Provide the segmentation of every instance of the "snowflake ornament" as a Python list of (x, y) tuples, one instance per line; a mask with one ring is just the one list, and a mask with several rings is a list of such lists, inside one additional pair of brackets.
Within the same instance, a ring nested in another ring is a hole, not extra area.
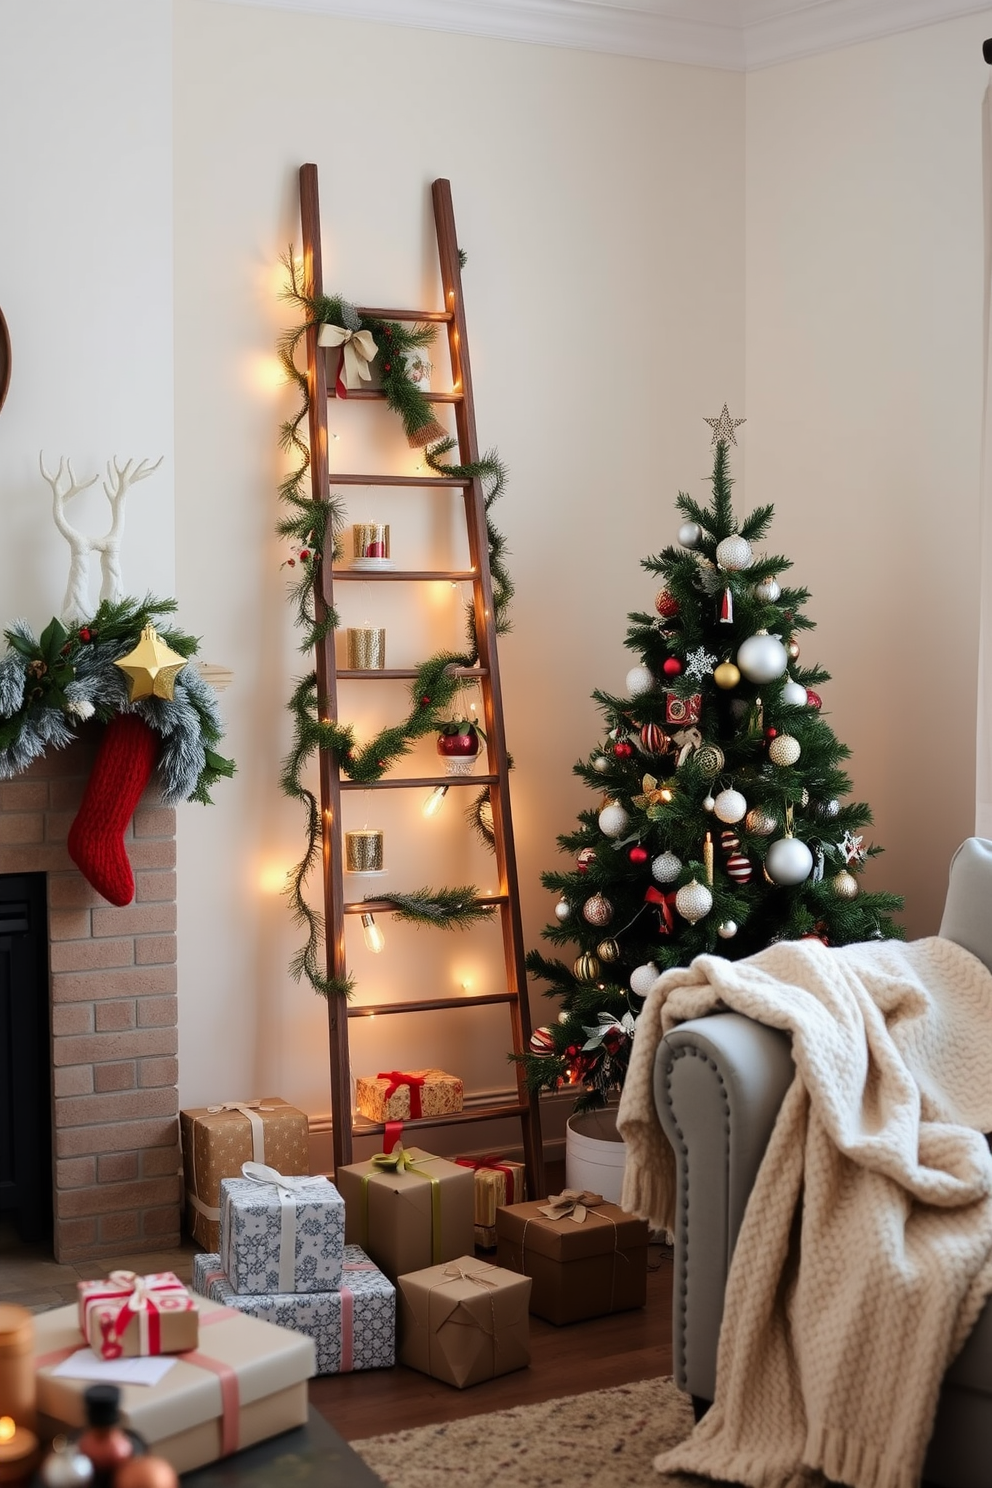
[(711, 673), (718, 660), (718, 656), (707, 653), (703, 647), (699, 647), (698, 649), (688, 654), (686, 659), (685, 676), (696, 681), (701, 681)]
[(863, 836), (854, 834), (849, 830), (845, 832), (843, 840), (837, 844), (839, 850), (843, 855), (848, 866), (864, 862), (867, 856), (867, 851), (863, 845), (864, 841)]

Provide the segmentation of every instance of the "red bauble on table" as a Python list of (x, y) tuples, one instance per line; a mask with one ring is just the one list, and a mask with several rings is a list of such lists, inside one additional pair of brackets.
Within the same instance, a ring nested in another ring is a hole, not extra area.
[(629, 861), (633, 864), (638, 865), (642, 864), (647, 861), (649, 855), (647, 850), (639, 844), (636, 844), (629, 849), (628, 854)]
[(676, 657), (668, 657), (664, 662), (662, 668), (664, 675), (669, 678), (674, 678), (680, 675), (683, 670), (683, 663)]

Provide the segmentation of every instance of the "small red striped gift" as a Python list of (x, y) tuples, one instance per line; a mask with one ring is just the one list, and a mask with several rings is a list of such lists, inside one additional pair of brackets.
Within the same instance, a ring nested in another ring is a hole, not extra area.
[(141, 1276), (129, 1271), (112, 1271), (108, 1279), (79, 1282), (78, 1312), (80, 1327), (95, 1354), (106, 1360), (128, 1357), (184, 1352), (196, 1348), (198, 1341), (198, 1315), (195, 1302), (181, 1281), (171, 1271)]

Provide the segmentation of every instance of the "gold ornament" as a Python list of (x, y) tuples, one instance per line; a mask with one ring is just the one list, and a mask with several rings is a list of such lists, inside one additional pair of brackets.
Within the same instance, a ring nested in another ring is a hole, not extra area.
[(842, 899), (852, 900), (858, 895), (859, 886), (855, 877), (845, 870), (841, 870), (832, 878), (832, 884), (835, 894)]
[(736, 665), (729, 661), (725, 661), (715, 668), (713, 674), (716, 685), (723, 690), (731, 690), (739, 683), (741, 675), (740, 671)]
[(737, 444), (735, 433), (736, 428), (745, 422), (745, 419), (733, 419), (729, 414), (728, 407), (725, 403), (720, 414), (717, 418), (705, 418), (705, 422), (709, 424), (713, 431), (711, 443), (722, 441), (728, 444)]
[(146, 625), (142, 631), (141, 639), (133, 651), (113, 664), (127, 675), (129, 700), (133, 702), (149, 696), (173, 701), (175, 679), (187, 664), (187, 659), (169, 648), (160, 638), (153, 625)]
[(694, 756), (694, 761), (701, 775), (706, 778), (714, 778), (722, 772), (725, 762), (724, 752), (715, 744), (705, 743), (696, 749)]
[(601, 971), (601, 966), (597, 957), (590, 953), (585, 953), (577, 958), (573, 966), (573, 973), (578, 981), (586, 983), (595, 983), (599, 978)]
[(769, 744), (768, 754), (771, 761), (776, 765), (786, 767), (794, 765), (799, 759), (801, 752), (801, 747), (798, 741), (794, 737), (787, 734), (778, 734)]
[(798, 643), (793, 637), (786, 644), (786, 650), (791, 661), (797, 661), (800, 655), (800, 647)]
[(596, 948), (596, 954), (602, 962), (609, 964), (617, 962), (620, 958), (620, 949), (618, 943), (613, 939), (606, 939), (599, 943)]

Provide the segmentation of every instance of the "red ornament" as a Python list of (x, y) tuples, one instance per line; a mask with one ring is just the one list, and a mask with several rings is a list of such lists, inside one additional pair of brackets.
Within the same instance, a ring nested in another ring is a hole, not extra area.
[(807, 704), (818, 711), (822, 706), (822, 698), (814, 691), (807, 688)]
[(442, 734), (438, 736), (436, 745), (438, 754), (445, 757), (474, 758), (480, 751), (480, 740), (474, 729), (466, 733)]
[(89, 627), (84, 626), (79, 629), (79, 638), (82, 643), (89, 643), (92, 639), (92, 633)]
[(309, 550), (305, 549), (300, 552), (300, 557), (301, 561), (306, 562), (310, 559), (311, 555)]
[(652, 723), (642, 725), (640, 732), (640, 741), (644, 750), (650, 754), (662, 754), (666, 749), (668, 738), (660, 726)]
[(655, 597), (655, 607), (658, 614), (664, 618), (671, 618), (679, 613), (679, 605), (674, 596), (666, 589), (661, 589)]
[(582, 873), (586, 873), (590, 864), (596, 859), (596, 849), (588, 847), (581, 850), (578, 855), (576, 862), (577, 870)]
[(734, 853), (727, 859), (726, 872), (733, 882), (742, 885), (747, 884), (752, 877), (753, 869), (751, 862), (743, 855)]
[(662, 669), (665, 676), (670, 678), (674, 678), (680, 675), (683, 670), (683, 663), (676, 657), (669, 657), (664, 661)]
[(740, 843), (739, 839), (734, 832), (728, 829), (721, 832), (720, 840), (723, 851), (728, 854), (733, 854), (738, 852), (740, 848)]
[(774, 726), (770, 726), (764, 729), (764, 738), (771, 740), (778, 736), (778, 731)]
[(633, 746), (628, 740), (622, 739), (615, 742), (612, 747), (612, 751), (614, 756), (620, 759), (626, 759), (631, 757), (634, 751)]
[(383, 370), (388, 373), (391, 369), (391, 363), (385, 363)]
[(647, 861), (649, 855), (647, 850), (639, 844), (636, 844), (629, 849), (628, 858), (632, 864), (639, 865)]
[(429, 696), (423, 695), (420, 699), (420, 707), (426, 707), (430, 706), (431, 700)]
[(554, 1054), (554, 1037), (551, 1027), (536, 1027), (529, 1038), (529, 1049), (531, 1054), (537, 1057), (547, 1057)]

